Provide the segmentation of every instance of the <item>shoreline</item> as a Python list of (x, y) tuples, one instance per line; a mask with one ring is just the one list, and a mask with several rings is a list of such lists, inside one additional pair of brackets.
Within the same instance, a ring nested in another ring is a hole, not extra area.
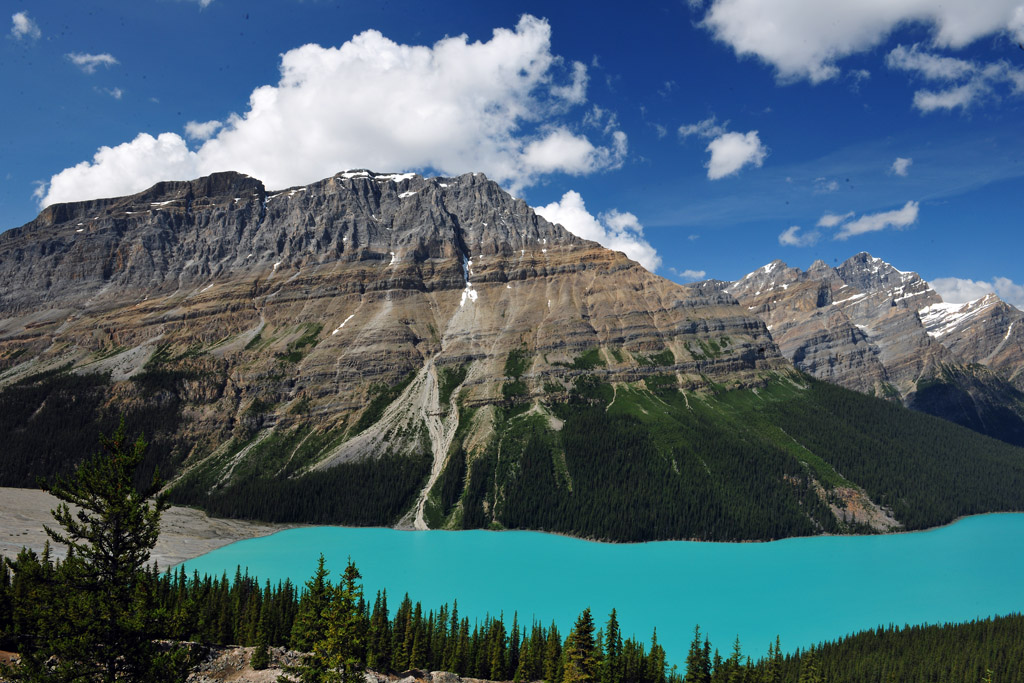
[[(151, 559), (166, 569), (238, 541), (271, 535), (289, 529), (319, 527), (385, 529), (400, 531), (419, 531), (405, 527), (347, 527), (343, 525), (315, 525), (296, 523), (276, 523), (213, 517), (196, 508), (173, 506), (162, 515), (160, 536), (151, 555)], [(60, 501), (43, 490), (7, 487), (0, 487), (0, 555), (13, 559), (23, 546), (41, 554), (48, 538), (42, 526), (52, 524), (51, 511)], [(926, 533), (949, 527), (966, 519), (986, 515), (1024, 513), (1010, 510), (962, 515), (947, 523), (924, 529), (891, 531), (877, 534), (825, 534), (787, 537), (776, 539), (752, 539), (733, 541), (711, 541), (696, 539), (659, 539), (643, 541), (612, 541), (581, 537), (562, 532), (528, 529), (477, 529), (465, 531), (485, 531), (493, 533), (514, 532), (537, 533), (592, 543), (611, 545), (625, 545), (681, 542), (733, 544), (771, 543), (808, 538), (848, 538)], [(63, 557), (66, 553), (64, 546), (54, 545), (51, 551), (54, 557)], [(460, 530), (429, 529), (428, 531), (464, 531)]]
[[(210, 517), (201, 510), (177, 506), (173, 506), (161, 515), (159, 537), (150, 559), (166, 569), (237, 541), (269, 535), (283, 530), (305, 526), (296, 524), (276, 524)], [(24, 546), (41, 555), (48, 538), (42, 525), (54, 525), (50, 511), (60, 503), (58, 499), (39, 489), (0, 487), (0, 555), (13, 559)], [(51, 554), (55, 557), (65, 557), (67, 547), (52, 543)]]

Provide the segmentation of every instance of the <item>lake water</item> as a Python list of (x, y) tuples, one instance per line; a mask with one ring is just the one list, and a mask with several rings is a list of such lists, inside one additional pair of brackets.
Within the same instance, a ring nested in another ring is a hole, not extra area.
[(405, 592), (429, 610), (457, 599), (460, 613), (471, 618), (503, 612), (508, 625), (515, 610), (521, 623), (556, 621), (564, 637), (583, 608), (590, 606), (600, 626), (615, 606), (623, 631), (649, 643), (653, 626), (672, 663), (682, 666), (695, 623), (710, 635), (713, 645), (726, 654), (738, 634), (746, 655), (761, 656), (778, 633), (786, 651), (877, 625), (958, 621), (1024, 611), (1024, 514), (995, 514), (967, 518), (947, 527), (924, 532), (879, 536), (797, 538), (767, 543), (656, 542), (637, 544), (602, 544), (535, 532), (443, 531), (400, 531), (376, 528), (310, 527), (239, 542), (185, 563), (189, 572), (232, 575), (238, 564), (263, 581), (289, 578), (299, 586), (311, 576), (322, 551), (335, 581), (350, 556), (363, 575), (365, 592), (371, 603), (377, 589), (387, 588), (392, 615)]

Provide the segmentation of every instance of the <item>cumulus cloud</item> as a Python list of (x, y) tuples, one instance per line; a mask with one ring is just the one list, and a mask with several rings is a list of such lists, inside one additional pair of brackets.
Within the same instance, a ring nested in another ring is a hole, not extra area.
[(899, 25), (919, 24), (931, 29), (931, 45), (937, 48), (960, 48), (984, 36), (1004, 31), (1014, 33), (1019, 40), (1024, 40), (1024, 13), (1019, 0), (989, 0), (979, 3), (974, 0), (949, 0), (939, 3), (932, 0), (888, 0), (884, 2), (823, 2), (819, 0), (715, 0), (703, 18), (702, 25), (719, 40), (731, 46), (739, 57), (754, 56), (773, 66), (782, 81), (806, 79), (816, 83), (836, 77), (840, 72), (836, 62), (842, 58), (877, 47)]
[(101, 147), (94, 156), (92, 162), (84, 161), (55, 175), (48, 184), (39, 186), (35, 193), (43, 206), (56, 202), (124, 195), (144, 189), (162, 180), (188, 179), (196, 175), (195, 154), (188, 149), (184, 139), (173, 133), (164, 133), (155, 138), (143, 132), (133, 140), (113, 147)]
[(891, 173), (905, 178), (908, 175), (909, 169), (913, 162), (912, 158), (907, 158), (897, 157), (892, 164), (890, 168)]
[(733, 132), (723, 134), (713, 140), (708, 144), (707, 149), (711, 156), (706, 166), (708, 170), (707, 177), (713, 181), (736, 173), (746, 165), (762, 166), (764, 160), (768, 153), (767, 149), (760, 140), (757, 131), (750, 131), (745, 134)]
[(220, 121), (214, 120), (203, 122), (190, 121), (186, 123), (185, 128), (186, 136), (190, 139), (204, 141), (212, 137), (223, 125)]
[(619, 167), (626, 151), (626, 135), (620, 131), (614, 131), (613, 136), (614, 148), (596, 147), (586, 138), (574, 134), (563, 126), (548, 132), (543, 138), (531, 142), (523, 149), (522, 158), (533, 174), (545, 174), (559, 171), (575, 175), (590, 173), (599, 170)]
[(94, 74), (98, 66), (108, 67), (119, 64), (118, 60), (108, 53), (97, 54), (81, 53), (68, 53), (66, 56), (74, 65), (78, 67), (86, 74)]
[(995, 92), (1002, 86), (1008, 86), (1011, 94), (1024, 94), (1024, 70), (1016, 69), (1003, 60), (985, 65), (966, 60), (947, 57), (921, 51), (918, 43), (909, 48), (899, 45), (888, 54), (886, 60), (890, 69), (902, 70), (929, 81), (945, 83), (945, 87), (939, 91), (922, 89), (915, 92), (913, 103), (923, 114), (942, 109), (949, 110), (957, 108), (966, 109), (983, 97)]
[(567, 191), (559, 201), (535, 208), (536, 213), (552, 223), (558, 223), (574, 234), (582, 238), (595, 241), (607, 248), (624, 252), (627, 256), (653, 272), (661, 266), (661, 259), (657, 252), (643, 237), (643, 228), (634, 214), (613, 209), (596, 217), (588, 211), (580, 194), (574, 191)]
[[(184, 179), (217, 171), (236, 170), (263, 180), (271, 189), (306, 183), (352, 168), (383, 170), (431, 170), (446, 174), (481, 171), (516, 193), (552, 172), (583, 174), (619, 167), (628, 151), (628, 139), (621, 130), (609, 130), (596, 142), (574, 129), (563, 117), (585, 99), (586, 67), (580, 64), (567, 65), (550, 50), (551, 31), (547, 22), (525, 14), (514, 29), (497, 28), (489, 41), (470, 42), (466, 36), (447, 37), (430, 46), (400, 45), (371, 29), (334, 48), (308, 44), (282, 54), (279, 83), (254, 89), (244, 113), (227, 116), (216, 133), (197, 123), (185, 135), (211, 134), (192, 150), (179, 134), (141, 135), (131, 142), (100, 150), (92, 159), (52, 176), (43, 204), (139, 191), (154, 179)], [(131, 183), (118, 168), (109, 167), (113, 150), (133, 167), (144, 160), (152, 170)], [(152, 139), (169, 147), (166, 160), (151, 154)]]
[(783, 246), (792, 246), (799, 247), (810, 246), (816, 244), (820, 237), (820, 232), (814, 230), (800, 234), (801, 226), (791, 226), (781, 233), (778, 237), (779, 244)]
[(856, 218), (852, 212), (843, 215), (831, 214), (825, 214), (818, 222), (818, 227), (839, 228), (834, 240), (845, 240), (853, 236), (871, 232), (881, 231), (887, 228), (903, 229), (913, 224), (917, 221), (920, 206), (914, 201), (908, 201), (901, 209), (871, 214), (866, 214)]
[(17, 40), (25, 39), (36, 40), (41, 37), (41, 31), (35, 21), (31, 19), (26, 11), (22, 11), (12, 14), (12, 25), (10, 35)]
[(930, 284), (940, 295), (944, 301), (951, 303), (964, 303), (978, 299), (990, 293), (995, 293), (1003, 300), (1020, 309), (1024, 309), (1024, 285), (1020, 285), (1005, 277), (997, 277), (990, 281), (975, 280), (953, 277), (946, 277), (933, 279)]

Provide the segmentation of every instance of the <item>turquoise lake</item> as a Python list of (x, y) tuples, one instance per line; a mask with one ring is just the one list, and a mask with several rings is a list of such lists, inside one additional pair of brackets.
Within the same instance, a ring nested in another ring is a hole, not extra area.
[(376, 528), (309, 527), (280, 532), (271, 536), (238, 542), (185, 563), (189, 572), (233, 575), (237, 565), (263, 580), (289, 579), (301, 586), (312, 574), (321, 551), (335, 580), (350, 556), (363, 575), (365, 594), (371, 602), (377, 590), (386, 588), (392, 615), (406, 592), (428, 610), (457, 599), (460, 613), (471, 618), (504, 612), (508, 626), (515, 610), (521, 623), (556, 621), (564, 637), (583, 608), (590, 606), (600, 626), (615, 606), (623, 631), (649, 644), (653, 626), (672, 663), (682, 664), (696, 623), (720, 651), (727, 652), (738, 634), (745, 654), (761, 656), (778, 633), (785, 651), (879, 625), (957, 621), (1024, 611), (1024, 514), (995, 514), (967, 518), (949, 526), (925, 532), (877, 536), (799, 538), (765, 543), (656, 542), (637, 544), (601, 544), (537, 532), (441, 531), (400, 531)]

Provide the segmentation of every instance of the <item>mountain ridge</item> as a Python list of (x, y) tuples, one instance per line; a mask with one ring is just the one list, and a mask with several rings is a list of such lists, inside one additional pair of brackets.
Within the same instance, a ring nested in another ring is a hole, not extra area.
[[(794, 369), (755, 310), (739, 304), (726, 283), (679, 285), (649, 273), (631, 260), (547, 221), (480, 174), (435, 178), (356, 170), (307, 185), (270, 193), (255, 179), (235, 173), (157, 185), (138, 195), (50, 207), (31, 223), (0, 238), (0, 431), (10, 446), (0, 483), (20, 485), (67, 470), (80, 446), (124, 414), (152, 439), (149, 467), (169, 474), (171, 499), (224, 516), (284, 521), (457, 528), (502, 527), (543, 529), (608, 540), (675, 538), (737, 540), (927, 525), (967, 512), (1022, 507), (1018, 452), (899, 413), (867, 399), (831, 393)], [(943, 472), (914, 441), (933, 430), (968, 456), (944, 465), (970, 479), (961, 493), (937, 506), (929, 499)], [(811, 314), (834, 291), (793, 271), (791, 289)], [(904, 317), (879, 320), (943, 354), (949, 352)], [(852, 419), (890, 423), (894, 438), (866, 438)], [(844, 460), (844, 442), (857, 444), (875, 468)], [(911, 475), (891, 468), (891, 454), (920, 464)], [(813, 424), (830, 431), (823, 440), (807, 428)], [(856, 296), (836, 284), (840, 302)]]
[(797, 367), (817, 377), (863, 393), (900, 399), (904, 404), (1020, 445), (1024, 444), (1024, 394), (1020, 393), (1024, 358), (1024, 314), (992, 295), (965, 304), (949, 305), (917, 273), (901, 271), (881, 259), (861, 251), (834, 269), (817, 260), (805, 272), (777, 260), (722, 288), (765, 321), (780, 349)]

